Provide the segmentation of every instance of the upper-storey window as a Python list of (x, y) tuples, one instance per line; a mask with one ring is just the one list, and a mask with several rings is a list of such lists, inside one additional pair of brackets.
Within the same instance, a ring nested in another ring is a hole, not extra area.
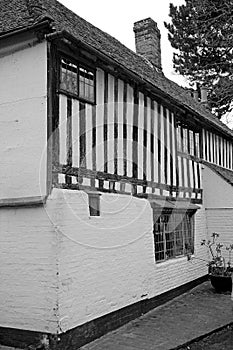
[(88, 102), (95, 103), (95, 74), (94, 70), (84, 66), (83, 64), (74, 63), (67, 59), (63, 58), (61, 59), (60, 78), (60, 88), (62, 91), (75, 96)]
[(84, 100), (89, 100), (94, 101), (94, 72), (90, 70), (83, 67), (79, 67), (79, 95), (80, 97), (86, 99)]
[(200, 156), (199, 135), (199, 133), (189, 129), (189, 128), (183, 125), (179, 124), (177, 127), (177, 148), (178, 152), (185, 154), (187, 154), (198, 157)]
[(195, 141), (195, 156), (199, 158), (200, 156), (200, 138), (199, 133), (195, 133), (194, 135)]
[(193, 156), (195, 155), (195, 150), (194, 145), (195, 141), (194, 139), (195, 135), (193, 131), (191, 130), (189, 130), (189, 151), (190, 155), (194, 155)]

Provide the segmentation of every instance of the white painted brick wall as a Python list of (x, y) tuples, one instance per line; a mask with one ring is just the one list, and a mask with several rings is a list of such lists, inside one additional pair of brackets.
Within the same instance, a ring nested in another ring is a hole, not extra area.
[[(203, 170), (204, 200), (204, 205), (206, 209), (206, 213), (207, 231), (208, 239), (213, 240), (211, 236), (213, 232), (219, 233), (221, 235), (217, 241), (226, 245), (233, 244), (233, 187), (228, 183), (224, 179), (209, 168), (205, 165)], [(222, 251), (223, 256), (228, 259), (228, 254), (224, 247)]]
[[(1, 252), (0, 257), (1, 274), (0, 297), (0, 326), (50, 332), (65, 331), (76, 326), (147, 297), (150, 298), (206, 274), (206, 264), (198, 260), (188, 262), (186, 258), (180, 258), (155, 265), (154, 256), (154, 246), (152, 230), (152, 211), (148, 201), (125, 195), (101, 194), (101, 217), (89, 217), (86, 192), (80, 191), (73, 191), (54, 189), (45, 207), (13, 209), (0, 209), (1, 230), (0, 239)], [(206, 250), (200, 246), (200, 240), (205, 237), (205, 212), (201, 208), (196, 214), (196, 227), (195, 256), (205, 258)]]
[[(226, 244), (228, 246), (233, 243), (233, 208), (223, 209), (225, 208), (214, 208), (210, 209), (206, 209), (207, 224), (207, 229), (209, 239), (211, 239), (211, 236), (213, 232), (219, 233), (221, 235), (220, 236), (217, 241), (224, 244), (222, 251), (223, 257), (224, 255), (228, 262), (228, 259), (229, 255), (225, 248)], [(232, 256), (233, 258), (233, 253)]]
[[(159, 264), (155, 264), (154, 255), (154, 247), (152, 229), (152, 210), (147, 200), (139, 199), (125, 195), (101, 194), (101, 217), (89, 217), (86, 192), (76, 191), (58, 190), (54, 189), (47, 206), (48, 214), (60, 235), (59, 259), (60, 285), (59, 291), (60, 325), (63, 332), (87, 321), (141, 300), (145, 294), (149, 298), (197, 278), (207, 273), (207, 269), (204, 263), (198, 260), (188, 262), (185, 257)], [(204, 210), (200, 209), (196, 216), (196, 240), (195, 244), (196, 256), (206, 258), (206, 250), (200, 246), (201, 239), (205, 237), (206, 229)]]
[(46, 212), (43, 207), (34, 207), (36, 208), (6, 209), (0, 209), (0, 220), (1, 224), (0, 229), (0, 274), (1, 278), (0, 291), (0, 326), (39, 331), (46, 332), (56, 332), (57, 328), (56, 308), (57, 292), (57, 278), (56, 274), (57, 268), (56, 261), (57, 247), (56, 236), (53, 229)]

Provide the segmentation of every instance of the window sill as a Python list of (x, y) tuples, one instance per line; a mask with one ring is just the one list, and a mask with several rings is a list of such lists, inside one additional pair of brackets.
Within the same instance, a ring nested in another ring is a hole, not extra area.
[[(185, 256), (179, 256), (169, 259), (161, 261), (156, 261), (155, 263), (156, 267), (160, 267), (161, 265), (161, 267), (176, 263), (186, 261), (188, 261), (186, 254)], [(192, 258), (196, 255), (192, 254), (191, 257)]]
[(91, 100), (85, 99), (81, 97), (80, 97), (77, 95), (62, 89), (59, 89), (57, 92), (57, 93), (62, 94), (66, 96), (77, 100), (83, 103), (86, 103), (94, 106), (95, 104), (96, 106), (96, 102), (94, 99), (93, 101)]

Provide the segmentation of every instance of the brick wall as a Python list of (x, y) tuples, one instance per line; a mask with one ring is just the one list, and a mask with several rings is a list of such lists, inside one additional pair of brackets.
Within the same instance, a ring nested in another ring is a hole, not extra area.
[[(213, 232), (216, 232), (220, 234), (218, 241), (226, 245), (233, 244), (233, 187), (222, 178), (205, 165), (203, 171), (204, 202), (206, 210), (207, 234), (210, 239)], [(222, 254), (228, 259), (228, 254), (224, 247), (222, 250)]]
[(57, 246), (56, 237), (46, 212), (43, 207), (14, 209), (12, 208), (0, 210), (0, 244), (1, 250), (0, 257), (1, 275), (0, 292), (0, 326), (5, 327), (24, 329), (45, 332), (57, 332), (57, 265), (56, 260)]
[[(81, 191), (54, 190), (47, 204), (47, 212), (53, 224), (59, 235), (59, 293), (60, 329), (64, 331), (118, 309), (146, 298), (150, 298), (208, 273), (204, 262), (195, 259), (190, 262), (184, 257), (158, 264), (155, 264), (154, 255), (154, 247), (152, 231), (152, 210), (147, 200), (140, 199), (125, 195), (107, 194), (101, 194), (101, 217), (89, 217), (87, 201), (87, 194)], [(196, 215), (196, 228), (195, 255), (204, 258), (207, 250), (200, 248), (199, 240), (205, 236), (205, 212), (201, 208)]]
[(227, 245), (233, 244), (233, 208), (213, 208), (211, 209), (207, 209), (206, 211), (207, 223), (207, 229), (208, 237), (211, 237), (212, 232), (216, 232), (220, 234), (220, 236), (217, 241), (224, 244), (224, 248), (222, 249), (222, 253), (228, 261), (228, 253), (225, 248), (226, 244)]
[[(205, 263), (196, 259), (189, 261), (184, 257), (157, 264), (154, 259), (154, 246), (152, 230), (152, 210), (148, 201), (125, 195), (101, 194), (101, 217), (89, 217), (87, 195), (84, 191), (73, 191), (54, 189), (45, 206), (32, 208), (0, 209), (1, 232), (0, 239), (1, 252), (0, 256), (1, 272), (0, 299), (0, 326), (54, 333), (67, 330), (128, 305), (155, 296), (207, 274)], [(205, 235), (205, 212), (202, 208), (197, 211), (195, 222), (195, 257), (205, 258), (206, 250), (198, 244)]]

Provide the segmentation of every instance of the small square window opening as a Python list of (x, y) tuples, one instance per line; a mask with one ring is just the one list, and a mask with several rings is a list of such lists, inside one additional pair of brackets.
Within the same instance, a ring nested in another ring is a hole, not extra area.
[(98, 193), (88, 193), (89, 206), (89, 210), (90, 216), (100, 216), (100, 194)]

